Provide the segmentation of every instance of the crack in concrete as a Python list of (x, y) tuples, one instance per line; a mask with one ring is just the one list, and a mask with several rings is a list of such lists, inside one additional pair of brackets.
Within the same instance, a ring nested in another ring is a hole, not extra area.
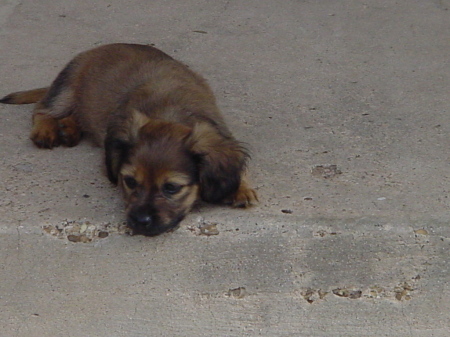
[(20, 228), (19, 230), (20, 226), (20, 222), (19, 221), (19, 226), (16, 228), (18, 237), (17, 238), (17, 249), (18, 253), (20, 253), (21, 247), (21, 241)]

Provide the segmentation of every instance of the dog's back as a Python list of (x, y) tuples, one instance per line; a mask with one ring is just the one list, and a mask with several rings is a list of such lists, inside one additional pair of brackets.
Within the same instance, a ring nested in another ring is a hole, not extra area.
[[(54, 117), (63, 117), (69, 111), (74, 114), (84, 132), (91, 134), (98, 143), (102, 144), (110, 115), (127, 114), (132, 109), (138, 110), (153, 118), (182, 123), (191, 126), (199, 122), (214, 122), (225, 135), (230, 134), (218, 110), (213, 93), (204, 79), (199, 75), (191, 71), (188, 67), (159, 50), (150, 46), (127, 44), (113, 44), (100, 47), (80, 54), (67, 65), (54, 82), (46, 99), (49, 104), (54, 103), (55, 109), (51, 112)], [(62, 103), (52, 102), (52, 91)], [(58, 106), (71, 107), (58, 110)]]

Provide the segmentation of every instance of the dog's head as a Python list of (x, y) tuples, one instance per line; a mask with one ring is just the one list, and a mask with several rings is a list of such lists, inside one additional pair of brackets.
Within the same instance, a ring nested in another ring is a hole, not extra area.
[(236, 191), (239, 186), (241, 173), (246, 160), (246, 151), (233, 139), (225, 139), (210, 127), (197, 126), (190, 128), (178, 123), (174, 123), (157, 120), (145, 120), (134, 132), (120, 133), (110, 132), (105, 142), (106, 162), (109, 179), (121, 186), (124, 194), (128, 226), (132, 228), (134, 233), (152, 236), (175, 229), (192, 207), (199, 197), (210, 202), (220, 202)]

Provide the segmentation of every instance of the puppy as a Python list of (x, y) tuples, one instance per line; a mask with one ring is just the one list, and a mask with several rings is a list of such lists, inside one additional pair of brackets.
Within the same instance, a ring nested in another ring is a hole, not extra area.
[(50, 149), (59, 145), (76, 146), (84, 134), (89, 135), (97, 145), (104, 146), (106, 167), (109, 180), (120, 185), (125, 199), (127, 222), (135, 234), (153, 236), (176, 228), (198, 199), (213, 203), (228, 203), (236, 207), (247, 207), (257, 202), (256, 192), (248, 185), (245, 175), (246, 162), (249, 156), (245, 147), (232, 136), (217, 106), (214, 95), (204, 78), (163, 52), (150, 46), (133, 44), (109, 44), (81, 53), (68, 63), (49, 87), (9, 94), (0, 100), (4, 104), (23, 104), (36, 103), (33, 114), (33, 124), (30, 137), (36, 146)]

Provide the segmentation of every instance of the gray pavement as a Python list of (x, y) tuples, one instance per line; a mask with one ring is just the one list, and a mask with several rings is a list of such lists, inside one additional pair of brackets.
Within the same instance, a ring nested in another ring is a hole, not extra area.
[(251, 177), (260, 197), (261, 205), (247, 211), (200, 204), (175, 232), (152, 238), (125, 234), (123, 207), (118, 190), (107, 182), (102, 164), (102, 151), (85, 142), (71, 149), (37, 150), (28, 139), (32, 106), (0, 106), (0, 281), (0, 336), (100, 336), (300, 336), (309, 337), (390, 336), (421, 337), (450, 335), (450, 215), (449, 202), (450, 96), (450, 0), (313, 1), (275, 0), (226, 1), (180, 0), (129, 1), (7, 0), (0, 1), (0, 94), (48, 85), (65, 63), (78, 52), (109, 42), (151, 43), (196, 69), (210, 81), (232, 131), (252, 148)]

